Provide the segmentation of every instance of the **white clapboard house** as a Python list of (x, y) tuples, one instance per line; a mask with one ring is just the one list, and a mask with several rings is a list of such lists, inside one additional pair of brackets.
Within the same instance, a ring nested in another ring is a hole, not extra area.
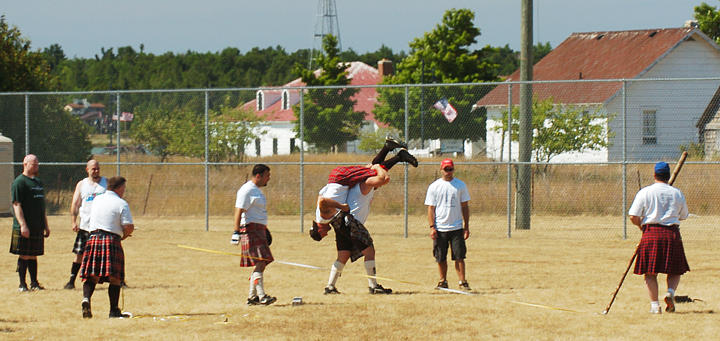
[[(654, 29), (601, 32), (573, 33), (533, 67), (533, 81), (627, 79), (624, 97), (622, 82), (602, 83), (549, 83), (533, 85), (533, 96), (540, 101), (552, 97), (555, 103), (580, 107), (608, 114), (611, 119), (605, 121), (609, 132), (609, 147), (602, 150), (560, 154), (550, 162), (615, 161), (623, 159), (623, 141), (625, 137), (627, 158), (631, 160), (645, 160), (674, 159), (679, 155), (681, 146), (700, 142), (697, 124), (719, 86), (720, 82), (703, 80), (678, 81), (637, 81), (633, 80), (680, 78), (703, 78), (720, 76), (720, 49), (716, 43), (692, 25), (680, 28)], [(489, 158), (508, 160), (507, 136), (501, 142), (501, 133), (493, 129), (508, 106), (508, 85), (502, 84), (478, 101), (477, 106), (486, 107), (488, 112), (486, 151)], [(518, 106), (520, 86), (512, 86), (512, 106)], [(506, 79), (513, 82), (519, 80), (519, 70)], [(518, 146), (513, 141), (512, 158), (517, 159)], [(627, 128), (626, 136), (621, 132), (624, 123)], [(625, 106), (626, 120), (622, 115)]]

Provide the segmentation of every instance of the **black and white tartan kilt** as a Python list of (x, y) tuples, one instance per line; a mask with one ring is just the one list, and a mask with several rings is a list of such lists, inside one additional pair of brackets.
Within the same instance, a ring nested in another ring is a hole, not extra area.
[(84, 251), (85, 246), (90, 236), (90, 232), (83, 230), (78, 230), (74, 243), (73, 247), (72, 252), (76, 254), (82, 254)]
[(350, 214), (343, 212), (337, 215), (329, 223), (335, 231), (336, 235), (336, 245), (338, 250), (344, 250), (349, 247), (351, 254), (351, 261), (353, 262), (362, 257), (362, 251), (367, 248), (373, 246), (373, 241), (368, 231), (361, 222), (356, 219)]
[(11, 238), (10, 253), (25, 256), (39, 256), (44, 254), (44, 235), (42, 229), (40, 233), (33, 233), (32, 230), (29, 238), (22, 237), (20, 230), (13, 229)]
[(244, 233), (241, 232), (240, 242), (241, 246), (241, 267), (248, 267), (255, 266), (257, 261), (265, 261), (267, 265), (272, 262), (274, 259), (269, 247), (267, 237), (267, 228), (265, 225), (254, 223), (247, 223), (244, 228)]
[(95, 276), (99, 278), (99, 283), (109, 282), (111, 276), (122, 281), (125, 277), (124, 260), (124, 254), (121, 243), (121, 236), (101, 230), (96, 230), (91, 233), (84, 249), (80, 272), (81, 278), (86, 279), (90, 276)]

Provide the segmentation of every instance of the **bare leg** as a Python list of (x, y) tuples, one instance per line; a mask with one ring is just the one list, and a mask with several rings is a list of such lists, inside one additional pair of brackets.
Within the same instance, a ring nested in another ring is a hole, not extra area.
[(645, 274), (644, 277), (646, 285), (648, 289), (649, 297), (651, 301), (658, 301), (658, 289), (657, 274)]
[(459, 281), (464, 282), (465, 280), (465, 264), (464, 260), (458, 260), (456, 261), (455, 262), (455, 267), (459, 280)]
[(440, 281), (446, 281), (447, 273), (447, 261), (441, 261), (443, 262), (438, 262), (438, 268), (440, 277)]

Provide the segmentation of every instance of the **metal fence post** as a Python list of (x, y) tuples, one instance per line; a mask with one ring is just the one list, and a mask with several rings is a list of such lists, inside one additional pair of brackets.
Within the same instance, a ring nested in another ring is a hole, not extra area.
[(29, 95), (25, 93), (24, 99), (25, 97), (25, 155), (26, 155), (30, 154), (29, 141)]
[[(511, 146), (512, 127), (512, 84), (510, 84), (508, 88), (508, 116), (507, 120), (508, 128), (508, 142), (507, 175), (507, 237), (511, 239), (512, 219), (512, 184), (511, 180), (512, 176), (512, 150)], [(501, 141), (501, 145), (505, 142)], [(502, 160), (502, 154), (501, 157)]]
[(622, 111), (623, 119), (622, 123), (623, 139), (623, 149), (622, 153), (623, 157), (622, 168), (622, 210), (620, 215), (623, 221), (623, 239), (627, 240), (627, 219), (625, 216), (625, 211), (627, 207), (627, 137), (627, 93), (626, 89), (627, 81), (623, 79), (622, 88)]
[(300, 221), (300, 232), (304, 233), (303, 217), (304, 201), (304, 88), (300, 90), (300, 113), (299, 117), (300, 127), (300, 165), (299, 163), (300, 171), (300, 205), (299, 209)]
[(209, 99), (209, 95), (208, 91), (205, 91), (204, 113), (205, 139), (205, 148), (204, 152), (205, 156), (204, 160), (205, 184), (205, 226), (206, 232), (209, 231), (209, 167), (208, 163), (209, 153), (209, 122), (208, 113)]
[(117, 133), (116, 140), (116, 176), (120, 176), (120, 134), (121, 130), (120, 129), (120, 94), (118, 91), (116, 94), (116, 113), (117, 117), (116, 124), (116, 135)]
[[(409, 164), (405, 163), (404, 172), (404, 237), (407, 238), (408, 236), (408, 207), (409, 203), (408, 192), (408, 165)], [(408, 118), (409, 114), (408, 110), (409, 98), (409, 89), (406, 85), (405, 90), (404, 107), (405, 113), (404, 132), (406, 141), (409, 141), (409, 125)]]

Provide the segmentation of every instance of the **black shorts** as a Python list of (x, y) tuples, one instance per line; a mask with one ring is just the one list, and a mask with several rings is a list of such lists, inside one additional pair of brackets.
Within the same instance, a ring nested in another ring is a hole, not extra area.
[(433, 254), (437, 262), (445, 262), (447, 259), (448, 246), (451, 248), (451, 259), (455, 261), (466, 259), (466, 246), (464, 236), (464, 230), (462, 229), (445, 232), (437, 231), (437, 237), (433, 242)]
[(78, 254), (82, 254), (84, 251), (85, 246), (90, 236), (90, 232), (83, 230), (78, 230), (72, 251), (73, 253)]

